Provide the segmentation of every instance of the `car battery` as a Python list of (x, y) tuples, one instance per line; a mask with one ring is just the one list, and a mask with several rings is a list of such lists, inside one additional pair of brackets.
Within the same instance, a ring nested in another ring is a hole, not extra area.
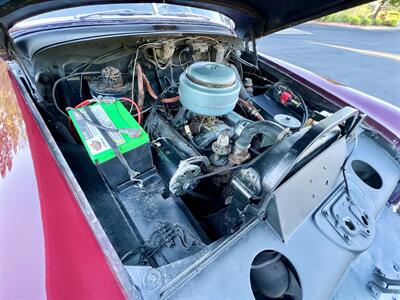
[(153, 164), (150, 146), (150, 140), (148, 135), (133, 117), (121, 102), (117, 101), (100, 102), (67, 111), (75, 128), (90, 158), (97, 167), (111, 187), (115, 188), (119, 185), (132, 179), (132, 175), (128, 171), (133, 171), (140, 174), (153, 168)]

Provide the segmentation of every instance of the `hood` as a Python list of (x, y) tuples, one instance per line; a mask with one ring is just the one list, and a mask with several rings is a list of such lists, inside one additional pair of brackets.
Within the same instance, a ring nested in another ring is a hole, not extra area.
[(111, 1), (99, 0), (29, 0), (2, 0), (0, 3), (0, 24), (2, 32), (0, 36), (0, 43), (4, 49), (7, 42), (7, 31), (15, 24), (20, 21), (38, 14), (55, 10), (77, 6), (95, 4), (144, 2), (165, 3), (195, 7), (216, 11), (221, 13), (231, 18), (235, 23), (238, 36), (245, 39), (258, 38), (279, 30), (304, 22), (338, 11), (371, 1), (365, 0), (228, 0), (199, 0), (195, 1), (181, 0), (128, 1), (118, 0)]

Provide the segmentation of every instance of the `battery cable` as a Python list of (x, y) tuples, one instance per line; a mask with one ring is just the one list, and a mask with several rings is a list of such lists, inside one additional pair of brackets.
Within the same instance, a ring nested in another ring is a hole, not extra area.
[(141, 110), (138, 105), (133, 99), (125, 97), (118, 98), (102, 97), (97, 97), (99, 98), (85, 100), (80, 103), (74, 107), (75, 109), (80, 108), (84, 106), (86, 106), (92, 103), (99, 103), (103, 102), (108, 103), (112, 103), (116, 101), (120, 100), (124, 102), (130, 102), (135, 108), (137, 112), (137, 121), (140, 125), (141, 124), (142, 114)]

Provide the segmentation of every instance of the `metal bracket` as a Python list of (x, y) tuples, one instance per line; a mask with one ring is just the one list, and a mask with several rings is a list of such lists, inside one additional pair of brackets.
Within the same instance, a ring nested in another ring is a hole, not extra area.
[[(373, 240), (376, 230), (375, 220), (372, 213), (369, 208), (360, 206), (359, 203), (365, 203), (365, 200), (362, 195), (358, 193), (356, 188), (351, 184), (350, 195), (358, 195), (352, 198), (354, 201), (349, 198), (346, 192), (344, 185), (343, 184), (332, 193), (324, 206), (316, 213), (315, 218), (319, 228), (342, 246), (353, 251), (363, 251), (369, 247)], [(339, 240), (335, 232), (340, 236)], [(334, 228), (333, 232), (330, 228)]]
[[(375, 280), (373, 281), (369, 281), (367, 285), (367, 290), (371, 293), (374, 298), (378, 298), (383, 294), (396, 295), (400, 295), (400, 278), (388, 278), (379, 268), (375, 268), (374, 272), (374, 276)], [(393, 299), (397, 299), (395, 298), (393, 297)]]

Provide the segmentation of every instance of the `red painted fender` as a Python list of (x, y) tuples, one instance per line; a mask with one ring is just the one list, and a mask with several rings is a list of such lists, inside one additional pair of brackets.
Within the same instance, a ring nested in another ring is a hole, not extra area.
[(86, 219), (47, 142), (21, 93), (17, 83), (4, 61), (0, 61), (0, 269), (0, 299), (123, 299), (125, 295), (114, 273), (108, 264), (104, 254)]

